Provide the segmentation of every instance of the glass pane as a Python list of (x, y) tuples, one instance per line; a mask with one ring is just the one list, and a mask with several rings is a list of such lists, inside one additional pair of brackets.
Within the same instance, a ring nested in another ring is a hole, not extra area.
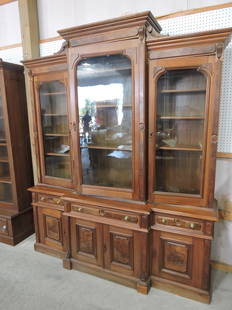
[(200, 190), (202, 167), (202, 156), (200, 152), (182, 151), (173, 151), (159, 150), (156, 154), (156, 178), (157, 184), (156, 189), (157, 191), (178, 193), (199, 194)]
[(43, 82), (40, 88), (41, 119), (43, 134), (45, 157), (45, 172), (47, 176), (55, 177), (60, 178), (70, 178), (71, 174), (70, 167), (70, 139), (69, 135), (68, 124), (66, 100), (66, 92), (65, 87), (63, 83), (59, 81)]
[(12, 188), (11, 184), (5, 183), (0, 182), (0, 201), (5, 202), (12, 202)]
[(3, 114), (2, 99), (0, 95), (0, 143), (3, 142), (7, 141), (6, 140), (5, 133), (4, 121), (3, 116)]
[(126, 188), (132, 188), (132, 91), (131, 62), (127, 56), (119, 55), (101, 56), (83, 59), (77, 66), (78, 99), (80, 136), (81, 154), (83, 183), (93, 185)]
[(3, 112), (2, 99), (0, 94), (0, 201), (7, 202), (12, 202), (12, 187), (8, 160), (7, 149), (7, 143), (5, 133), (4, 120), (3, 116)]
[(175, 70), (167, 72), (159, 78), (157, 86), (158, 90), (157, 96), (156, 137), (156, 156), (155, 179), (155, 190), (159, 191), (192, 194), (200, 194), (202, 181), (202, 156), (204, 136), (205, 112), (206, 80), (203, 74), (194, 69), (187, 69), (185, 70)]

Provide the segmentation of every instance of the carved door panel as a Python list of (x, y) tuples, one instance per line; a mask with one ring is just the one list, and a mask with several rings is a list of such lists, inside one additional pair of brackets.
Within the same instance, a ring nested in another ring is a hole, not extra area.
[(85, 262), (101, 266), (103, 265), (103, 261), (102, 228), (102, 224), (87, 221), (73, 218), (71, 220), (71, 247), (72, 257)]
[(114, 271), (118, 272), (122, 272), (128, 275), (134, 275), (134, 259), (136, 251), (134, 241), (133, 231), (126, 229), (117, 228), (109, 225), (104, 225), (104, 260), (105, 268)]
[(164, 232), (154, 231), (153, 234), (152, 266), (152, 275), (193, 286), (205, 289), (208, 285), (205, 281), (205, 276), (208, 272), (208, 268), (206, 262), (209, 256), (208, 245), (209, 240), (200, 239), (189, 236), (183, 236)]
[(49, 209), (45, 208), (38, 208), (39, 229), (40, 243), (42, 243), (52, 248), (58, 249), (59, 250), (63, 250), (63, 245), (62, 226), (62, 222), (61, 215), (62, 217), (62, 212), (58, 210)]

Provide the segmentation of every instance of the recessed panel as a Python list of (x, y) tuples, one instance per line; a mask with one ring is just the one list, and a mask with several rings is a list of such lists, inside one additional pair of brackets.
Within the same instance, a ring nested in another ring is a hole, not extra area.
[(60, 221), (60, 220), (54, 217), (49, 216), (45, 215), (44, 214), (46, 226), (46, 237), (50, 239), (52, 239), (56, 241), (61, 241)]
[(125, 265), (132, 267), (132, 254), (133, 250), (132, 245), (132, 237), (120, 235), (120, 234), (111, 233), (111, 237), (112, 255), (112, 262), (113, 262)]

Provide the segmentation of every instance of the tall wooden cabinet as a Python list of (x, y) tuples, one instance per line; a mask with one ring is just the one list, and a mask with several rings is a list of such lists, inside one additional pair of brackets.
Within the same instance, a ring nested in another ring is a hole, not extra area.
[(36, 233), (36, 250), (62, 257), (65, 268), (85, 271), (135, 288), (142, 293), (148, 293), (150, 284), (209, 303), (210, 247), (213, 236), (213, 222), (218, 219), (213, 197), (220, 77), (222, 53), (231, 29), (174, 37), (160, 36), (160, 26), (149, 11), (138, 14), (58, 31), (66, 41), (60, 52), (56, 55), (23, 62), (29, 71), (33, 93), (34, 125), (31, 129), (35, 137), (38, 183), (32, 188)]
[(0, 241), (12, 245), (16, 244), (34, 232), (32, 208), (31, 207), (31, 195), (26, 189), (33, 184), (30, 149), (29, 132), (27, 117), (27, 108), (24, 81), (23, 66), (7, 63), (0, 60)]

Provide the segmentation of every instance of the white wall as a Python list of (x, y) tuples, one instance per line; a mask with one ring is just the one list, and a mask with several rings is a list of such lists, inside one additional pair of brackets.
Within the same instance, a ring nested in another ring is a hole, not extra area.
[(22, 42), (21, 41), (20, 24), (18, 8), (18, 4), (17, 1), (4, 5), (0, 5), (0, 46), (4, 46)]
[(92, 22), (111, 18), (138, 12), (149, 10), (156, 16), (165, 15), (174, 12), (193, 8), (230, 2), (225, 0), (208, 0), (204, 1), (198, 0), (168, 0), (164, 1), (160, 0), (120, 0), (116, 1), (112, 0), (85, 0), (81, 1), (73, 0), (38, 0), (38, 8), (40, 24), (40, 33), (41, 39), (52, 37), (57, 35), (57, 30)]

